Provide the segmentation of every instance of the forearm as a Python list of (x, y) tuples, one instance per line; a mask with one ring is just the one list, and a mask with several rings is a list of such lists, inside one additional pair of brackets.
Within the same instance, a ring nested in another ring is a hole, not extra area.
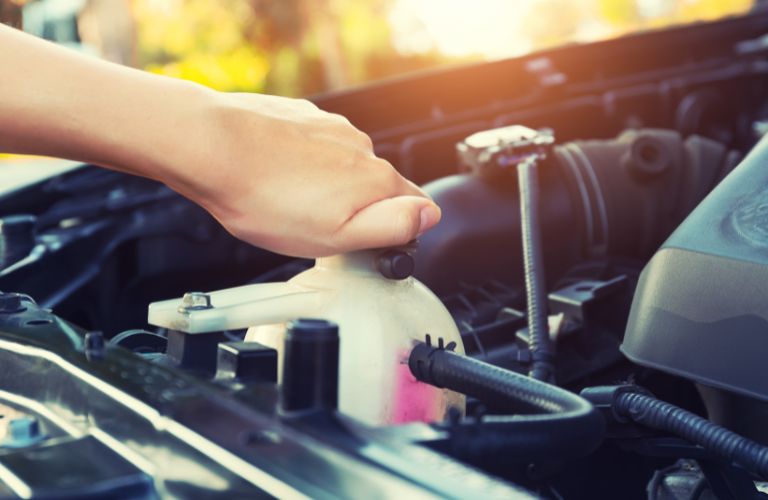
[(419, 188), (402, 178), (390, 164), (374, 155), (370, 138), (352, 126), (344, 117), (322, 111), (308, 101), (256, 94), (222, 94), (185, 81), (152, 75), (83, 56), (0, 25), (0, 152), (30, 153), (80, 160), (160, 180), (205, 208), (236, 236), (278, 252), (305, 257), (327, 255), (355, 249), (405, 244), (438, 222), (441, 213)]
[(184, 130), (185, 141), (204, 147), (206, 139), (201, 127), (194, 126), (212, 93), (207, 89), (185, 81), (161, 77), (91, 58), (0, 25), (0, 151), (45, 155), (80, 160), (163, 180), (175, 174), (167, 158), (180, 154), (179, 131)]

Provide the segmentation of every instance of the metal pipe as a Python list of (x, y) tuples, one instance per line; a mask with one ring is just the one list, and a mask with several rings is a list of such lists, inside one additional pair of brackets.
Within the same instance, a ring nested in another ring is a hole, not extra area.
[(554, 378), (553, 351), (549, 334), (546, 306), (546, 285), (541, 244), (542, 240), (539, 216), (539, 194), (537, 170), (538, 156), (531, 155), (520, 162), (517, 166), (520, 203), (525, 285), (526, 289), (529, 347), (531, 355), (531, 365), (529, 374), (532, 378), (552, 382)]

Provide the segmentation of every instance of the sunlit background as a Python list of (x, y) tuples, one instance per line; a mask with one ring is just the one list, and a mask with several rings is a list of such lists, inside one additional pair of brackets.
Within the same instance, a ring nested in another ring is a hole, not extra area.
[[(266, 92), (289, 96), (303, 96), (365, 84), (376, 80), (443, 65), (467, 63), (516, 56), (547, 47), (611, 38), (638, 31), (716, 19), (748, 12), (760, 0), (0, 0), (0, 21), (91, 55), (161, 74), (192, 80), (223, 91)], [(48, 175), (49, 164), (32, 158), (0, 153), (0, 163), (23, 162), (27, 168), (20, 170), (3, 169), (0, 176), (39, 175)]]
[(718, 18), (748, 12), (755, 0), (315, 0), (0, 0), (0, 16), (3, 21), (44, 37), (111, 60), (163, 74), (193, 80), (221, 90), (269, 92), (285, 95), (304, 95), (362, 84), (373, 80), (440, 65), (503, 58), (553, 46), (614, 37), (636, 31)]

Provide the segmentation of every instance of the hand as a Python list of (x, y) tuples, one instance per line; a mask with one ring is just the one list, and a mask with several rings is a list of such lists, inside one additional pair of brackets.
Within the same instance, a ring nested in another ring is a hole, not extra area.
[(182, 145), (179, 155), (167, 155), (175, 162), (165, 170), (173, 173), (164, 181), (203, 206), (233, 234), (241, 239), (276, 252), (297, 256), (318, 257), (364, 248), (404, 245), (434, 225), (440, 220), (440, 209), (417, 187), (398, 174), (391, 164), (374, 156), (370, 138), (352, 126), (344, 117), (322, 111), (309, 101), (264, 95), (211, 93), (212, 100), (204, 109), (199, 136), (208, 138), (193, 145), (183, 128), (177, 131)]
[(37, 154), (80, 160), (160, 180), (207, 209), (235, 236), (268, 249), (295, 256), (318, 257), (357, 249), (403, 245), (439, 222), (440, 210), (420, 189), (400, 176), (389, 163), (374, 156), (370, 139), (342, 117), (321, 111), (308, 101), (253, 94), (222, 94), (185, 81), (163, 77), (99, 61), (35, 38), (0, 24), (0, 46), (15, 48), (0, 52), (0, 68), (11, 68), (0, 79), (0, 151)]

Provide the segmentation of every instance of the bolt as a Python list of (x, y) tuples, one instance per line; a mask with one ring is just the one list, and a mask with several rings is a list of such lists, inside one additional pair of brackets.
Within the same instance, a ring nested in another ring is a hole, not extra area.
[(402, 280), (408, 278), (413, 274), (415, 267), (415, 262), (412, 255), (402, 250), (388, 250), (379, 256), (376, 263), (377, 268), (384, 277), (395, 280)]
[(179, 312), (184, 313), (189, 311), (209, 309), (213, 307), (211, 303), (210, 295), (202, 292), (186, 292), (182, 298), (181, 304), (178, 309)]
[(98, 331), (93, 331), (91, 332), (87, 332), (85, 336), (85, 344), (84, 349), (86, 358), (90, 361), (95, 361), (103, 359), (105, 351), (105, 340), (102, 332)]
[(21, 312), (27, 309), (23, 306), (22, 301), (23, 295), (16, 293), (0, 293), (0, 314), (11, 314)]
[(546, 282), (544, 273), (541, 229), (539, 217), (539, 191), (537, 171), (538, 155), (531, 155), (519, 163), (517, 167), (520, 196), (521, 224), (522, 237), (529, 337), (529, 345), (532, 363), (529, 375), (540, 380), (551, 381), (553, 373), (552, 356), (546, 310)]

